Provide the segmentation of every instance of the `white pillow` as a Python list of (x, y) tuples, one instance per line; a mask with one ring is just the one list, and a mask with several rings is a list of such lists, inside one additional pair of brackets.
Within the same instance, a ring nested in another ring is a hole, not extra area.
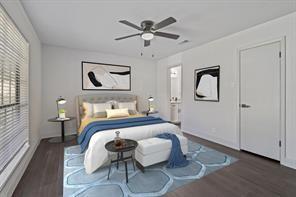
[(136, 109), (136, 101), (131, 101), (133, 102), (118, 102), (118, 108), (128, 108), (129, 113), (130, 115), (134, 115), (138, 114), (137, 110)]
[(124, 117), (128, 117), (129, 115), (128, 108), (124, 108), (122, 109), (106, 109), (107, 114), (107, 118), (115, 118)]
[(93, 117), (98, 118), (106, 118), (107, 114), (106, 113), (106, 109), (112, 109), (112, 104), (110, 103), (94, 103), (93, 106)]
[(101, 118), (106, 117), (106, 109), (112, 109), (112, 104), (110, 103), (91, 103), (83, 102), (83, 105), (84, 117), (88, 117), (89, 118), (94, 117)]
[(118, 102), (118, 105), (119, 109), (126, 108), (130, 109), (128, 110), (132, 110), (136, 111), (136, 101), (132, 101), (134, 102)]
[(93, 104), (91, 103), (83, 102), (82, 104), (84, 117), (92, 117), (93, 115)]

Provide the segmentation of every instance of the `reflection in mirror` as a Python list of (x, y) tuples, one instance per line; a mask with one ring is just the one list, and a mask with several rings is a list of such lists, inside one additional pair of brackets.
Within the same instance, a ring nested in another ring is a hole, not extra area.
[(177, 66), (169, 68), (169, 72), (170, 88), (170, 122), (176, 125), (181, 126), (181, 116), (180, 118), (181, 112), (181, 107), (182, 83), (182, 72), (181, 65), (179, 66)]
[(171, 102), (181, 102), (181, 66), (177, 66), (175, 67), (171, 67), (170, 70), (170, 98)]

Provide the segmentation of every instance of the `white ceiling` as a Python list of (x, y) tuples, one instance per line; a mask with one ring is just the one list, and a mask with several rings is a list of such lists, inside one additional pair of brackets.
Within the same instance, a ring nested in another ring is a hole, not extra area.
[[(151, 58), (154, 53), (154, 59), (165, 57), (187, 49), (245, 29), (250, 27), (287, 14), (296, 10), (296, 0), (226, 0), (194, 0), (136, 0), (117, 0), (119, 1), (107, 0), (103, 1), (99, 0), (22, 0), (22, 3), (32, 22), (42, 42), (48, 44), (68, 47), (72, 48), (117, 54), (136, 57), (141, 57), (141, 51), (144, 58)], [(124, 19), (139, 25), (141, 21), (149, 19), (158, 22), (171, 16), (177, 19), (178, 22), (161, 30), (167, 32), (175, 33), (180, 35), (179, 40), (172, 40), (158, 37), (152, 40), (150, 47), (143, 48), (143, 40), (139, 37), (135, 37), (115, 42), (114, 38), (131, 34), (139, 31), (117, 22)], [(185, 39), (191, 42), (181, 45), (177, 44)]]

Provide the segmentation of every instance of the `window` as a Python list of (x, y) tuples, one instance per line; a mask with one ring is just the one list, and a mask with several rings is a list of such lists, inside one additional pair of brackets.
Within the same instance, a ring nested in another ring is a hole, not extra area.
[(29, 45), (18, 29), (1, 6), (0, 7), (0, 189), (25, 153), (29, 146), (28, 139), (28, 80), (28, 61)]

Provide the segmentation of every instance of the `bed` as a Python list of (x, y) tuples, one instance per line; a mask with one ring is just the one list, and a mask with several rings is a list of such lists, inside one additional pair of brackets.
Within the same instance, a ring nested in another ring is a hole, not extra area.
[[(85, 118), (83, 107), (83, 103), (104, 103), (111, 102), (113, 107), (118, 102), (133, 102), (138, 103), (137, 96), (128, 94), (90, 94), (88, 95), (81, 95), (77, 97), (77, 125), (79, 129), (78, 132), (78, 141), (82, 148), (83, 143), (81, 139), (88, 139), (85, 144), (87, 145), (84, 151), (85, 151), (84, 165), (87, 173), (90, 174), (105, 164), (108, 160), (108, 153), (104, 147), (106, 143), (114, 139), (115, 135), (115, 131), (120, 131), (120, 137), (136, 140), (141, 140), (153, 137), (158, 134), (167, 132), (182, 135), (182, 133), (177, 126), (159, 119), (151, 117), (146, 117), (139, 113), (134, 114), (128, 117), (111, 119), (101, 118)], [(116, 124), (122, 124), (123, 121), (127, 126), (116, 128)], [(90, 130), (95, 131), (90, 134)], [(141, 121), (141, 125), (137, 123)], [(108, 129), (100, 129), (102, 128), (106, 128)], [(137, 103), (136, 108), (138, 109)], [(108, 125), (108, 127), (103, 126)]]

